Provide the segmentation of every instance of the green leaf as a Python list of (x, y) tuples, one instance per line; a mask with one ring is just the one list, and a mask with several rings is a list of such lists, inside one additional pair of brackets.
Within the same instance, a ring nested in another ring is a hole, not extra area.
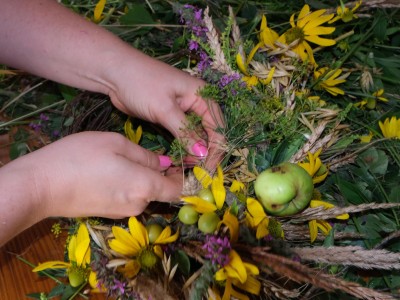
[(374, 28), (373, 32), (376, 38), (377, 38), (380, 40), (384, 40), (387, 34), (386, 32), (387, 30), (387, 20), (385, 17), (381, 16), (378, 21), (375, 27)]
[(128, 25), (147, 24), (154, 24), (156, 23), (153, 19), (150, 13), (146, 10), (145, 6), (138, 4), (132, 6), (126, 14), (120, 18), (120, 21), (122, 25)]
[(66, 285), (62, 295), (61, 300), (70, 300), (73, 295), (81, 288), (81, 286), (75, 287), (75, 288), (69, 285)]
[(58, 87), (62, 95), (67, 102), (71, 102), (78, 94), (78, 90), (72, 87), (65, 85), (59, 84)]
[(178, 267), (181, 272), (186, 276), (190, 274), (190, 271), (191, 267), (189, 258), (185, 252), (181, 250), (177, 250), (179, 251), (175, 251), (174, 254), (173, 258), (176, 263), (178, 263)]
[(74, 117), (70, 116), (72, 117), (67, 118), (64, 122), (63, 126), (68, 127), (72, 125), (74, 121)]
[(388, 158), (384, 151), (380, 150), (378, 150), (375, 148), (369, 148), (369, 149), (359, 155), (358, 162), (358, 164), (362, 166), (366, 166), (368, 170), (372, 173), (380, 175), (384, 175), (386, 173), (388, 165)]
[(356, 204), (362, 204), (366, 202), (367, 202), (362, 192), (360, 192), (358, 187), (354, 184), (348, 182), (344, 180), (337, 175), (335, 175), (335, 178), (339, 189), (343, 196), (349, 203)]
[(64, 284), (59, 284), (57, 285), (52, 289), (48, 295), (49, 298), (58, 296), (62, 295), (66, 287)]
[(10, 148), (9, 157), (10, 155), (11, 160), (15, 159), (28, 153), (28, 147), (26, 143), (14, 143)]
[[(46, 296), (43, 294), (45, 293), (29, 293), (31, 294), (27, 294), (26, 297), (34, 299), (43, 299), (43, 297), (42, 295)], [(44, 300), (45, 299), (47, 298), (44, 298)]]
[(389, 201), (393, 203), (400, 203), (400, 186), (395, 186), (397, 187), (394, 187), (391, 191), (389, 195)]

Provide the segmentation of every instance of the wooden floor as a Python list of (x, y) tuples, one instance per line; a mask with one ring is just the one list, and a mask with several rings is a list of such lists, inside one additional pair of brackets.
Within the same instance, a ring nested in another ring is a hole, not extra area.
[[(30, 262), (35, 264), (46, 261), (53, 260), (63, 260), (64, 254), (63, 255), (65, 241), (65, 237), (60, 236), (57, 240), (50, 230), (54, 220), (45, 220), (24, 232), (0, 249), (0, 300), (11, 300), (28, 299), (25, 294), (40, 292), (48, 292), (55, 286), (55, 282), (51, 279), (47, 278), (39, 278), (38, 275), (32, 272), (32, 268), (17, 258), (18, 255)], [(92, 299), (103, 299), (106, 297), (98, 295), (89, 298)], [(75, 299), (82, 299), (80, 296)]]

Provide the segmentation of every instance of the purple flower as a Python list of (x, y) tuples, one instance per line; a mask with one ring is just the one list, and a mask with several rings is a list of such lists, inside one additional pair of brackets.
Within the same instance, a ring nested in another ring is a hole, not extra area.
[(203, 51), (201, 51), (200, 54), (200, 60), (197, 66), (199, 71), (202, 72), (209, 67), (211, 63), (210, 60), (210, 59), (207, 54)]
[(231, 249), (230, 241), (226, 236), (222, 238), (218, 236), (213, 235), (211, 236), (206, 236), (205, 243), (202, 248), (208, 251), (205, 257), (210, 260), (211, 260), (212, 264), (217, 264), (222, 267), (226, 265), (230, 262), (229, 258), (229, 254)]
[(195, 40), (190, 40), (189, 43), (189, 50), (193, 51), (194, 50), (198, 50), (199, 46), (198, 42), (194, 41)]
[(42, 126), (40, 123), (36, 123), (32, 122), (29, 124), (30, 129), (31, 128), (37, 133), (41, 130)]
[(194, 9), (194, 17), (196, 21), (201, 22), (202, 22), (202, 9), (197, 9), (199, 10)]
[(42, 113), (41, 113), (39, 117), (40, 120), (45, 122), (49, 121), (49, 118), (46, 114)]
[(219, 83), (219, 85), (221, 88), (224, 87), (230, 83), (235, 80), (239, 80), (240, 79), (240, 75), (237, 73), (230, 75), (223, 75), (220, 80)]
[(114, 279), (114, 284), (115, 285), (111, 286), (111, 290), (116, 291), (114, 290), (119, 290), (119, 291), (122, 296), (125, 292), (125, 288), (126, 284), (127, 283), (119, 281), (118, 279)]

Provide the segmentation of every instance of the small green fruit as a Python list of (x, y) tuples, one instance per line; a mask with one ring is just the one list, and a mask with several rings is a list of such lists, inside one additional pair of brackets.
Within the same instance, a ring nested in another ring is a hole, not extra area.
[(309, 203), (312, 197), (314, 187), (313, 184), (312, 177), (301, 167), (296, 164), (285, 162), (268, 169), (259, 174), (254, 184), (255, 193), (257, 197), (262, 204), (266, 211), (272, 215), (281, 216), (287, 216), (295, 214), (304, 209)]
[(81, 285), (85, 282), (85, 275), (84, 271), (78, 268), (74, 268), (68, 272), (68, 276), (70, 285), (73, 287), (77, 287)]
[(178, 217), (181, 222), (187, 225), (191, 225), (196, 223), (198, 221), (199, 215), (193, 207), (189, 205), (185, 205), (181, 207), (178, 213)]
[(160, 235), (163, 230), (163, 227), (160, 225), (156, 223), (154, 223), (146, 226), (146, 229), (148, 233), (149, 241), (150, 243), (154, 243)]
[(220, 220), (220, 219), (216, 213), (214, 212), (209, 212), (201, 215), (198, 221), (198, 229), (204, 233), (209, 234), (213, 233), (216, 229)]
[(205, 189), (200, 190), (197, 195), (204, 200), (210, 203), (215, 204), (215, 200), (211, 190), (208, 188), (203, 188)]

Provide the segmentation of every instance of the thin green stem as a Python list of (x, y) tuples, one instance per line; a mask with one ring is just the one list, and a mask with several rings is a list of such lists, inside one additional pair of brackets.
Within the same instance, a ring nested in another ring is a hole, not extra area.
[(66, 101), (67, 100), (62, 100), (57, 102), (39, 109), (35, 111), (24, 115), (16, 118), (7, 122), (1, 123), (0, 124), (0, 129), (1, 129), (7, 126), (13, 125), (18, 122), (25, 119), (44, 111), (48, 110), (49, 109), (65, 103)]
[[(86, 283), (85, 283), (68, 299), (70, 300), (74, 298), (74, 297), (78, 295), (85, 299), (89, 299), (87, 296), (79, 292), (85, 287)], [(54, 281), (58, 284), (64, 284), (64, 283), (55, 277), (45, 271), (40, 271), (41, 273)], [(33, 268), (34, 268), (37, 266), (18, 255), (17, 258), (21, 261)]]
[(20, 94), (16, 97), (3, 106), (0, 112), (1, 114), (7, 108), (16, 102), (20, 99), (25, 95), (29, 93), (40, 86), (48, 80), (44, 80), (40, 82), (27, 90)]

